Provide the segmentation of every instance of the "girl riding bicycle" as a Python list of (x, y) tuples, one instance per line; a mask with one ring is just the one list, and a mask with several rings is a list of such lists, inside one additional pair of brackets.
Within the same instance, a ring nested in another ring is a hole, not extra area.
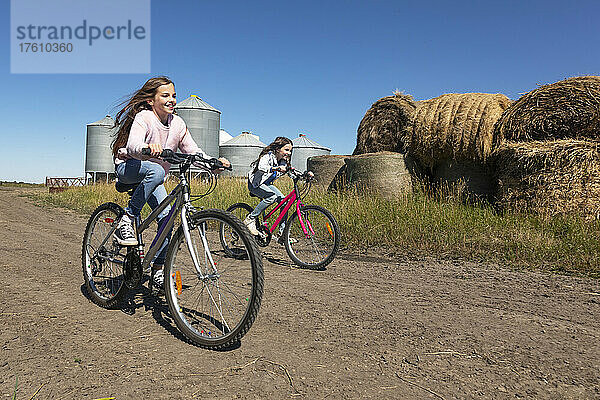
[[(211, 158), (196, 145), (182, 118), (173, 114), (176, 101), (175, 85), (168, 77), (160, 76), (149, 80), (127, 100), (123, 102), (124, 106), (116, 115), (115, 121), (118, 131), (112, 146), (116, 175), (119, 182), (126, 184), (140, 183), (133, 193), (123, 216), (115, 232), (115, 239), (123, 246), (136, 246), (138, 243), (132, 222), (139, 215), (146, 201), (153, 210), (168, 196), (163, 183), (170, 167), (169, 163), (157, 158), (165, 148), (189, 154), (199, 153), (205, 157)], [(163, 278), (162, 272), (170, 235), (168, 235), (153, 261), (152, 266), (155, 284), (161, 287)], [(171, 207), (166, 207), (158, 217), (158, 227), (169, 212)], [(150, 148), (151, 156), (142, 156), (143, 148)], [(226, 168), (231, 164), (225, 158), (219, 158)]]
[[(244, 223), (253, 235), (260, 235), (256, 225), (256, 220), (261, 213), (272, 204), (276, 202), (280, 202), (285, 197), (277, 187), (272, 182), (286, 173), (289, 165), (293, 146), (291, 139), (284, 137), (276, 137), (274, 141), (263, 149), (256, 160), (250, 165), (253, 167), (248, 174), (248, 188), (251, 193), (263, 200), (256, 207), (245, 219)], [(283, 231), (285, 227), (285, 222), (279, 226), (279, 239)], [(286, 221), (286, 216), (282, 221)]]

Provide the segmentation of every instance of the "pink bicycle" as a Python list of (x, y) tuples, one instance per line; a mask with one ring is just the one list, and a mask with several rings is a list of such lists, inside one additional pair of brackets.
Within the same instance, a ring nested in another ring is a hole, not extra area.
[[(311, 185), (311, 178), (307, 172), (301, 173), (293, 168), (287, 171), (293, 182), (293, 189), (284, 199), (267, 213), (263, 212), (257, 219), (257, 228), (261, 235), (254, 237), (259, 246), (266, 247), (271, 241), (277, 228), (281, 223), (285, 223), (285, 227), (279, 240), (283, 242), (287, 253), (293, 262), (299, 266), (311, 269), (323, 269), (334, 259), (339, 248), (340, 240), (340, 230), (337, 222), (330, 211), (320, 206), (303, 204), (302, 200), (309, 192)], [(236, 203), (226, 209), (242, 220), (255, 208), (245, 203)], [(224, 233), (222, 243), (226, 252), (235, 252), (235, 248), (229, 249), (228, 244), (235, 244), (235, 238), (224, 237)], [(279, 214), (271, 226), (267, 222), (279, 209)], [(295, 206), (289, 218), (284, 222), (284, 218), (293, 206)], [(298, 184), (301, 180), (307, 183), (300, 188)]]

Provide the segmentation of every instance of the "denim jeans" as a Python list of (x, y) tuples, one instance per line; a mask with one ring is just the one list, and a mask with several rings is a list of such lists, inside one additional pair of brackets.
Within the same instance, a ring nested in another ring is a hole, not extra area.
[[(130, 216), (135, 217), (139, 216), (146, 201), (153, 210), (167, 197), (167, 192), (163, 184), (165, 176), (165, 172), (162, 166), (152, 161), (143, 161), (135, 159), (130, 159), (116, 166), (116, 175), (119, 181), (126, 184), (140, 183), (134, 192), (125, 210)], [(169, 232), (165, 240), (160, 247), (153, 261), (157, 265), (164, 265), (167, 250), (171, 232)], [(159, 227), (171, 209), (168, 205), (158, 216), (157, 221)]]
[[(253, 194), (260, 197), (262, 200), (256, 207), (249, 215), (252, 218), (256, 218), (267, 208), (272, 204), (276, 202), (279, 202), (285, 198), (285, 197), (278, 188), (271, 184), (270, 185), (262, 184), (257, 187), (253, 187), (249, 181), (248, 185), (249, 191)], [(282, 220), (279, 230), (281, 232), (287, 220), (287, 213)]]

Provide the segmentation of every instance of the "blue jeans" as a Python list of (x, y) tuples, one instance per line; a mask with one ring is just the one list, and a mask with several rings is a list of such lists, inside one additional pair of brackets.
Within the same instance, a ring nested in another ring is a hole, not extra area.
[[(257, 187), (253, 187), (249, 181), (248, 186), (249, 191), (253, 194), (260, 197), (262, 200), (256, 207), (249, 215), (252, 218), (256, 218), (267, 208), (272, 204), (276, 202), (279, 202), (285, 198), (285, 197), (278, 188), (271, 184), (269, 185), (263, 184)], [(281, 232), (287, 220), (287, 215), (285, 215), (280, 226), (280, 232)]]
[[(131, 217), (139, 217), (144, 204), (147, 202), (153, 210), (167, 197), (167, 192), (163, 184), (165, 176), (165, 172), (162, 166), (154, 162), (130, 159), (116, 166), (116, 175), (119, 181), (126, 184), (140, 183), (131, 197), (125, 210)], [(155, 265), (164, 265), (168, 244), (170, 240), (171, 232), (169, 232), (165, 240), (161, 245), (153, 261)], [(170, 210), (170, 204), (159, 214), (157, 220), (159, 228), (164, 219), (168, 214)]]

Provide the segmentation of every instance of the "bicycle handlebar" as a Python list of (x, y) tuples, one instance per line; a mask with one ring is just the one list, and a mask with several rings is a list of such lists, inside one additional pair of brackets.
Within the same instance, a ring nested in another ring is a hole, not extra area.
[(286, 169), (286, 173), (291, 172), (299, 179), (305, 180), (305, 181), (309, 182), (313, 180), (314, 180), (314, 176), (310, 176), (308, 170), (303, 172), (294, 168), (290, 165), (288, 165)]
[[(170, 149), (163, 149), (159, 157), (168, 162), (172, 164), (180, 164), (189, 161), (191, 165), (191, 163), (199, 162), (205, 164), (210, 170), (221, 169), (225, 169), (231, 171), (232, 167), (225, 167), (221, 161), (215, 158), (205, 158), (199, 154), (190, 154), (178, 153), (174, 152)], [(141, 154), (146, 156), (150, 156), (151, 152), (150, 148), (142, 148)]]

